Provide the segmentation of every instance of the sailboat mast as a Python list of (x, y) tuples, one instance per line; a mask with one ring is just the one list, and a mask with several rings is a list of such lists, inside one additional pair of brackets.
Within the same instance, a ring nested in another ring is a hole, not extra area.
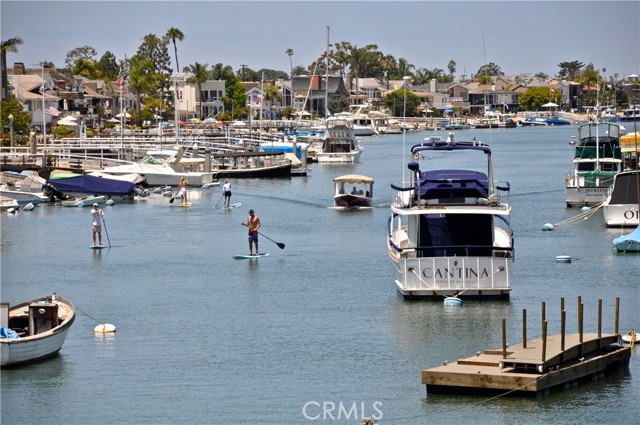
[(41, 87), (42, 95), (42, 116), (43, 122), (42, 126), (43, 142), (45, 150), (46, 150), (46, 125), (45, 104), (45, 89), (44, 68), (44, 62), (41, 63), (42, 69), (42, 83)]
[(328, 101), (328, 95), (329, 75), (329, 53), (330, 39), (329, 41), (330, 28), (331, 27), (327, 26), (327, 45), (325, 57), (325, 114), (325, 120), (329, 116)]

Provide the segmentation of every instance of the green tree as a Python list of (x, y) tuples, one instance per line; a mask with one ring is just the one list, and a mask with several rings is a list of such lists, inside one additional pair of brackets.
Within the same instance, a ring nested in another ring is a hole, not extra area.
[(143, 95), (151, 93), (151, 97), (156, 91), (159, 80), (163, 78), (163, 76), (156, 72), (153, 62), (149, 59), (143, 56), (135, 55), (130, 60), (130, 66), (128, 84), (128, 88), (136, 97), (136, 106), (137, 116), (139, 119), (140, 115)]
[(282, 101), (282, 97), (280, 91), (275, 83), (272, 83), (264, 87), (264, 93), (265, 99), (269, 104), (271, 110), (273, 110), (276, 101)]
[(349, 108), (349, 102), (348, 97), (344, 96), (337, 96), (329, 99), (328, 104), (328, 109), (331, 114), (335, 114), (341, 112), (347, 111)]
[(292, 77), (296, 76), (303, 75), (306, 73), (307, 69), (304, 67), (300, 65), (296, 66), (295, 66), (292, 71)]
[(557, 65), (560, 69), (557, 76), (561, 79), (575, 80), (579, 77), (581, 70), (585, 65), (581, 62), (576, 60), (574, 61), (566, 62), (562, 62)]
[(15, 37), (8, 39), (1, 42), (0, 47), (1, 72), (2, 76), (2, 87), (6, 89), (3, 94), (3, 100), (5, 101), (9, 99), (9, 92), (7, 72), (7, 53), (17, 53), (19, 45), (23, 44), (23, 40), (19, 37)]
[(520, 97), (520, 105), (522, 109), (533, 111), (538, 109), (550, 101), (550, 89), (547, 87), (533, 87), (526, 90)]
[(97, 69), (100, 71), (104, 79), (109, 81), (113, 80), (117, 78), (119, 71), (119, 67), (115, 56), (112, 52), (108, 51), (104, 53), (96, 64)]
[(210, 72), (211, 78), (215, 80), (226, 80), (233, 76), (235, 78), (235, 74), (232, 67), (228, 65), (225, 65), (221, 63), (214, 64)]
[(70, 69), (72, 69), (75, 63), (80, 59), (88, 59), (93, 61), (97, 55), (96, 50), (90, 46), (87, 45), (75, 48), (67, 52), (65, 62), (65, 66)]
[(168, 52), (167, 43), (153, 34), (149, 34), (144, 37), (142, 42), (135, 56), (147, 58), (153, 65), (154, 75), (154, 82), (155, 86), (153, 96), (162, 98), (169, 106), (174, 106), (174, 94), (171, 88), (171, 81), (170, 77), (172, 73), (172, 69), (170, 65), (171, 60)]
[(56, 68), (55, 64), (51, 61), (43, 61), (41, 64), (42, 67), (46, 69), (52, 69)]
[(492, 62), (489, 63), (484, 65), (479, 68), (476, 74), (478, 77), (482, 75), (495, 76), (499, 76), (504, 75), (504, 74), (501, 69), (498, 65)]
[(293, 76), (293, 72), (292, 57), (294, 53), (293, 49), (289, 48), (287, 49), (286, 49), (285, 53), (288, 55), (290, 63), (290, 76)]
[(399, 58), (398, 61), (398, 73), (399, 73), (396, 77), (396, 79), (400, 79), (405, 76), (414, 76), (413, 70), (414, 72), (417, 68), (412, 64), (409, 63), (407, 59), (403, 58)]
[[(14, 146), (25, 144), (28, 142), (19, 136), (21, 134), (28, 134), (31, 124), (31, 114), (25, 110), (22, 104), (14, 98), (0, 103), (0, 124), (4, 130), (4, 128), (9, 129), (10, 125), (9, 115), (13, 116)], [(3, 145), (10, 145), (10, 131), (4, 132)]]
[(483, 85), (488, 85), (493, 83), (493, 79), (491, 76), (486, 74), (483, 74), (478, 77), (478, 79), (480, 84)]
[(202, 83), (206, 82), (210, 77), (210, 74), (208, 68), (208, 64), (201, 64), (195, 61), (195, 63), (184, 68), (185, 72), (191, 73), (191, 76), (186, 79), (186, 83), (187, 82), (191, 84), (196, 84), (197, 88), (197, 97), (199, 105), (199, 116), (202, 120), (204, 118), (202, 112), (202, 88)]
[[(411, 117), (418, 115), (418, 108), (420, 104), (420, 98), (409, 90), (399, 89), (388, 94), (385, 100), (385, 106), (391, 110), (393, 116), (398, 117), (406, 116)], [(405, 107), (405, 95), (406, 97), (406, 110)]]
[(449, 71), (449, 73), (452, 77), (455, 74), (457, 66), (457, 64), (455, 60), (450, 60), (448, 63), (447, 67)]
[(86, 78), (91, 79), (102, 79), (102, 74), (96, 65), (92, 60), (84, 58), (80, 58), (75, 62), (73, 66), (72, 71), (74, 75), (81, 75)]
[(179, 72), (180, 67), (179, 67), (176, 41), (184, 41), (184, 35), (182, 31), (174, 27), (170, 27), (164, 37), (167, 42), (171, 41), (173, 43), (176, 62), (176, 72)]

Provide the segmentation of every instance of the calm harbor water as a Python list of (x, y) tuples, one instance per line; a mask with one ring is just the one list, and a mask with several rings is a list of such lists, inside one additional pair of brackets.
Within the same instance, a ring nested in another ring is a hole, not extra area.
[[(565, 297), (569, 332), (577, 332), (577, 296), (585, 303), (585, 332), (597, 332), (597, 299), (603, 299), (604, 332), (613, 332), (615, 298), (621, 297), (620, 332), (639, 328), (640, 256), (613, 254), (610, 240), (629, 231), (605, 228), (601, 212), (579, 224), (558, 227), (553, 233), (540, 231), (544, 223), (557, 223), (579, 213), (579, 209), (565, 209), (563, 180), (573, 155), (568, 143), (576, 126), (458, 131), (458, 140), (474, 137), (493, 146), (496, 179), (510, 181), (516, 254), (510, 301), (468, 301), (460, 308), (447, 308), (440, 302), (408, 302), (397, 296), (385, 244), (391, 182), (402, 182), (408, 147), (432, 135), (445, 136), (444, 132), (383, 136), (364, 139), (362, 162), (351, 166), (313, 165), (309, 176), (286, 179), (232, 181), (233, 202), (242, 202), (241, 208), (226, 210), (212, 208), (221, 198), (220, 188), (192, 191), (192, 208), (178, 209), (159, 194), (132, 204), (105, 207), (107, 231), (113, 248), (99, 252), (86, 249), (91, 242), (89, 209), (40, 206), (33, 211), (1, 216), (1, 300), (12, 304), (54, 292), (71, 300), (80, 312), (58, 358), (1, 372), (1, 423), (115, 424), (359, 424), (362, 417), (377, 417), (380, 424), (524, 423), (529, 424), (603, 423), (629, 414), (640, 398), (639, 361), (635, 350), (629, 370), (541, 399), (429, 396), (421, 382), (421, 370), (501, 345), (501, 319), (507, 318), (508, 341), (520, 341), (522, 308), (528, 309), (528, 337), (540, 336), (541, 301), (545, 301), (550, 333), (560, 332), (560, 297)], [(374, 207), (365, 211), (332, 210), (332, 178), (352, 172), (375, 177)], [(272, 254), (266, 259), (238, 261), (231, 256), (248, 252), (244, 222), (250, 207), (262, 218), (262, 234), (286, 245), (284, 251), (262, 236), (259, 250)], [(96, 337), (92, 331), (98, 320), (117, 325), (116, 335)], [(565, 252), (575, 258), (571, 264), (557, 264), (554, 257)]]

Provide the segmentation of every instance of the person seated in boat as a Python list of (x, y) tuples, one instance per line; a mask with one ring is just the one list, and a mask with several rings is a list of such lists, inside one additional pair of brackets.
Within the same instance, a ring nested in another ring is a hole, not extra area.
[(356, 195), (358, 194), (358, 190), (357, 190), (356, 186), (353, 186), (353, 188), (351, 192), (352, 195)]
[(361, 188), (358, 192), (358, 195), (363, 195), (364, 193), (362, 189)]

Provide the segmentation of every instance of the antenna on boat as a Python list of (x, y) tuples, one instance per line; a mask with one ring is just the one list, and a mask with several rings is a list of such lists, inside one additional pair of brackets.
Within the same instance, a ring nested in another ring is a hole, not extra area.
[(403, 76), (403, 90), (404, 94), (403, 109), (403, 120), (402, 131), (403, 135), (402, 158), (402, 166), (403, 174), (402, 181), (404, 186), (405, 180), (405, 175), (404, 156), (405, 150), (406, 130), (407, 132), (406, 123), (406, 94), (407, 90), (406, 83), (410, 80), (411, 76)]

